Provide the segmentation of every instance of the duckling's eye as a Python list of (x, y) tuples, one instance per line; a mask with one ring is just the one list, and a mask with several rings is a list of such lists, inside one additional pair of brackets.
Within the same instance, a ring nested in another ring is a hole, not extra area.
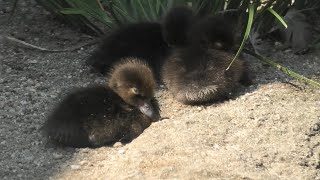
[(131, 92), (137, 95), (139, 94), (139, 92), (137, 88), (134, 87), (130, 89)]

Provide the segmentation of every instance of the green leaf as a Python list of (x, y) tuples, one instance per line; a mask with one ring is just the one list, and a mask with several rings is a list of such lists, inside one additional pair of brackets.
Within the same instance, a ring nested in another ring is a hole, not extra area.
[(255, 5), (251, 4), (249, 6), (249, 16), (247, 25), (243, 40), (242, 41), (242, 42), (235, 56), (227, 68), (226, 71), (229, 70), (229, 69), (233, 63), (239, 55), (243, 48), (249, 36), (251, 30), (254, 14), (254, 6)]
[(65, 8), (59, 12), (62, 12), (60, 13), (67, 14), (77, 14), (87, 16), (86, 12), (80, 9), (70, 8)]
[(66, 0), (69, 4), (73, 6), (73, 8), (65, 8), (60, 11), (61, 13), (68, 14), (79, 14), (87, 17), (89, 16), (94, 18), (108, 26), (111, 27), (113, 23), (113, 19), (111, 17), (106, 14), (106, 12), (101, 9), (99, 5), (96, 1), (82, 0)]
[(320, 83), (316, 81), (309, 79), (287, 68), (281, 65), (276, 63), (269, 58), (266, 58), (249, 50), (245, 49), (244, 48), (244, 52), (255, 57), (260, 60), (272, 66), (286, 74), (301, 81), (313, 86), (316, 87), (320, 88)]
[(288, 28), (288, 26), (285, 21), (281, 18), (279, 14), (276, 12), (270, 7), (266, 9), (275, 16), (282, 24), (285, 28)]

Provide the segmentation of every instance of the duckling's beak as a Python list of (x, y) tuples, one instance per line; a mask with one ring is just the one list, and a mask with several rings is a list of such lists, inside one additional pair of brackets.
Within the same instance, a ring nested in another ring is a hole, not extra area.
[(146, 101), (141, 105), (139, 106), (139, 110), (148, 117), (154, 120), (156, 120), (160, 118), (159, 113), (158, 115), (157, 110), (155, 110), (152, 104), (150, 103), (152, 102)]

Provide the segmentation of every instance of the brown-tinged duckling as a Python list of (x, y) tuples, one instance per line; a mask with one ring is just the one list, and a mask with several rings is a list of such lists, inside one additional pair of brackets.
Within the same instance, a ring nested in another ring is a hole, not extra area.
[(186, 104), (202, 104), (202, 103), (218, 101), (226, 99), (235, 89), (245, 77), (245, 72), (244, 62), (237, 58), (228, 71), (226, 69), (234, 56), (232, 53), (222, 50), (202, 48), (198, 46), (188, 46), (190, 47), (177, 49), (168, 57), (162, 68), (162, 78), (168, 89), (179, 102)]
[(50, 139), (66, 146), (77, 147), (97, 147), (105, 145), (110, 145), (118, 141), (125, 143), (129, 142), (140, 135), (152, 122), (159, 120), (160, 116), (157, 101), (153, 98), (155, 87), (155, 80), (149, 67), (143, 62), (139, 60), (130, 58), (116, 65), (110, 75), (109, 83), (110, 87), (106, 87), (101, 85), (77, 89), (71, 92), (64, 97), (60, 103), (56, 106), (48, 117), (43, 128), (45, 134)]

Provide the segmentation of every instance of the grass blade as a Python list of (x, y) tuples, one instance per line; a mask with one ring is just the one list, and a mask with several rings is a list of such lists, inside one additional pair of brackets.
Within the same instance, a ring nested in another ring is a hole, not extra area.
[(276, 63), (270, 59), (264, 57), (249, 50), (245, 49), (244, 48), (244, 52), (254, 57), (255, 57), (260, 60), (276, 68), (286, 74), (294, 78), (306, 83), (315, 87), (320, 88), (320, 83), (316, 81), (309, 79), (287, 68), (281, 65)]
[(249, 36), (251, 29), (253, 20), (254, 12), (254, 6), (255, 5), (251, 4), (249, 6), (249, 16), (247, 25), (243, 40), (242, 41), (242, 42), (235, 56), (227, 68), (226, 71), (229, 70), (229, 69), (235, 60), (239, 55), (243, 48)]
[(282, 20), (284, 19), (280, 17), (280, 15), (271, 8), (270, 7), (266, 9), (275, 16), (283, 25), (287, 30), (288, 26), (284, 20)]

